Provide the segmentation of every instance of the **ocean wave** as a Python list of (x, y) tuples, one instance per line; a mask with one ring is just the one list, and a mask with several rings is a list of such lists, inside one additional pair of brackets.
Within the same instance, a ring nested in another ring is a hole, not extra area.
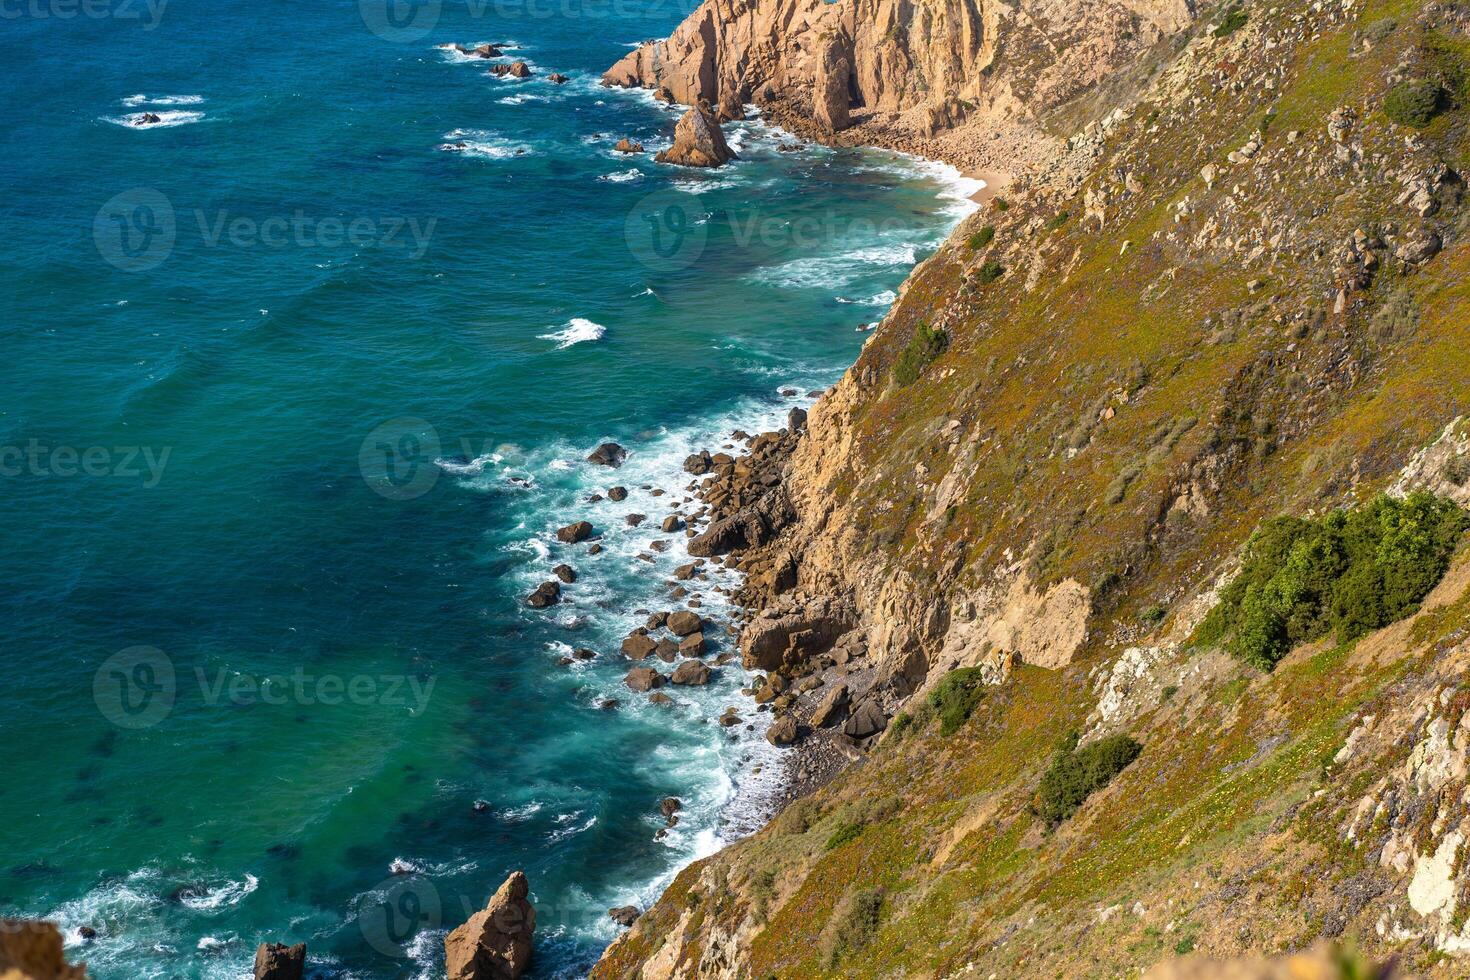
[(828, 288), (845, 285), (861, 276), (871, 274), (874, 267), (913, 266), (918, 260), (918, 246), (908, 243), (893, 243), (849, 250), (840, 255), (812, 257), (792, 260), (779, 265), (758, 270), (749, 277), (753, 281), (785, 288)]
[(607, 330), (604, 326), (584, 318), (577, 317), (572, 319), (559, 330), (548, 334), (538, 335), (538, 339), (557, 341), (556, 350), (562, 350), (579, 343), (602, 340)]
[(445, 142), (438, 147), (440, 151), (459, 153), (468, 156), (489, 159), (506, 159), (530, 154), (532, 150), (529, 145), (509, 140), (490, 131), (474, 129), (454, 129), (444, 135)]
[(585, 832), (597, 824), (598, 820), (596, 815), (591, 816), (581, 823), (576, 822), (583, 816), (580, 810), (572, 813), (559, 815), (554, 821), (558, 826), (547, 835), (547, 843), (556, 843)]
[(841, 296), (835, 297), (835, 301), (840, 304), (849, 304), (879, 306), (885, 306), (890, 305), (896, 300), (897, 296), (893, 290), (884, 290), (874, 295), (866, 298), (850, 298)]
[(522, 93), (514, 95), (508, 96), (496, 100), (497, 104), (508, 105), (519, 105), (531, 103), (542, 103), (550, 101), (548, 97), (543, 95), (528, 93)]
[(481, 454), (472, 459), (461, 456), (435, 459), (434, 464), (441, 470), (456, 476), (473, 476), (478, 475), (491, 465), (497, 465), (503, 461), (503, 457), (499, 453), (490, 452)]
[[(198, 122), (204, 118), (204, 113), (198, 111), (170, 110), (161, 112), (151, 113), (140, 112), (118, 117), (103, 117), (104, 121), (132, 129), (147, 129), (170, 128)], [(148, 119), (153, 116), (156, 121)]]
[(119, 100), (120, 104), (125, 107), (131, 108), (147, 106), (175, 106), (198, 105), (204, 102), (204, 97), (197, 95), (176, 95), (150, 96), (140, 93)]
[(628, 170), (602, 175), (597, 178), (599, 181), (617, 183), (629, 182), (640, 179), (645, 175), (639, 170), (635, 168)]
[(194, 911), (211, 911), (235, 905), (258, 889), (259, 881), (254, 875), (246, 874), (242, 881), (229, 881), (217, 887), (181, 892), (179, 896), (179, 903)]

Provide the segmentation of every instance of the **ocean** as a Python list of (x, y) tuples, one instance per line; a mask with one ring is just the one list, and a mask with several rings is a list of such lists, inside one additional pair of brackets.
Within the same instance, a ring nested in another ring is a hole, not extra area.
[[(643, 93), (602, 90), (596, 78), (637, 40), (667, 35), (689, 7), (649, 0), (470, 3), (30, 0), (5, 7), (0, 41), (10, 94), (0, 101), (0, 336), (0, 527), (4, 528), (0, 821), (0, 915), (52, 918), (99, 980), (242, 977), (260, 941), (304, 942), (321, 977), (442, 977), (442, 940), (516, 868), (528, 873), (539, 917), (533, 977), (582, 976), (616, 932), (608, 907), (650, 903), (683, 865), (761, 824), (782, 777), (737, 661), (662, 707), (626, 689), (618, 642), (651, 611), (676, 608), (668, 586), (686, 540), (657, 527), (688, 495), (684, 455), (774, 427), (842, 374), (910, 271), (967, 211), (974, 185), (945, 167), (884, 152), (812, 147), (752, 120), (725, 127), (740, 160), (708, 173), (653, 164), (678, 116)], [(536, 611), (524, 599), (562, 561), (578, 570), (559, 605)], [(582, 518), (593, 522), (602, 553), (556, 541), (556, 528)], [(727, 611), (716, 581), (688, 583), (712, 619)], [(584, 461), (606, 439), (630, 453), (615, 471)], [(502, 43), (507, 57), (487, 61), (440, 45)], [(530, 79), (493, 77), (488, 67), (519, 59), (533, 69)], [(668, 795), (684, 804), (672, 828), (659, 811)], [(728, 730), (715, 721), (732, 704), (746, 720)], [(614, 153), (621, 137), (642, 141), (648, 154)]]

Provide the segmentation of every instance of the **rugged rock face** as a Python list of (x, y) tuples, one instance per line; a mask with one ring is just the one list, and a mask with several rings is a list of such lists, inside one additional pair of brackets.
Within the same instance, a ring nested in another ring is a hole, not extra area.
[(67, 964), (63, 950), (62, 937), (54, 925), (48, 922), (8, 919), (0, 919), (0, 980), (86, 980), (85, 965), (73, 966)]
[(704, 168), (718, 167), (736, 157), (725, 139), (718, 120), (707, 104), (700, 102), (689, 109), (676, 125), (673, 145), (655, 156), (657, 162)]
[(306, 954), (306, 944), (287, 946), (283, 944), (266, 943), (260, 945), (257, 950), (254, 963), (254, 980), (302, 980), (304, 974)]
[(518, 980), (529, 964), (532, 953), (532, 940), (536, 919), (535, 911), (528, 898), (529, 886), (524, 873), (517, 871), (507, 878), (483, 909), (445, 938), (446, 973), (448, 980)]
[[(645, 44), (623, 58), (604, 75), (604, 84), (666, 90), (680, 104), (756, 102), (786, 125), (829, 132), (846, 129), (851, 121), (861, 124), (853, 142), (889, 144), (928, 141), (944, 130), (1032, 121), (1134, 68), (1158, 44), (1190, 26), (1194, 6), (1185, 0), (1113, 0), (1079, 5), (1037, 0), (1010, 5), (990, 0), (838, 0), (705, 0), (667, 40)], [(1000, 163), (972, 139), (938, 140), (929, 154), (973, 165)], [(1048, 142), (1027, 122), (1032, 139), (1007, 151), (1008, 157), (1027, 156)]]
[[(708, 2), (671, 39), (625, 59), (623, 80), (707, 99), (734, 85), (767, 108), (840, 123), (840, 56), (850, 50), (849, 123), (834, 139), (871, 140), (879, 121), (921, 132), (920, 110), (952, 139), (988, 146), (995, 112), (1064, 129), (998, 203), (979, 212), (914, 273), (846, 376), (786, 431), (750, 439), (745, 456), (689, 458), (712, 519), (693, 546), (746, 573), (741, 653), (770, 675), (755, 693), (795, 769), (815, 741), (862, 757), (753, 837), (690, 867), (606, 954), (594, 977), (1136, 975), (1194, 949), (1244, 958), (1353, 934), (1374, 962), (1399, 957), (1407, 976), (1462, 977), (1470, 960), (1470, 823), (1464, 811), (1470, 742), (1470, 559), (1464, 550), (1416, 615), (1354, 641), (1304, 644), (1266, 672), (1195, 634), (1261, 523), (1421, 489), (1470, 504), (1470, 378), (1463, 370), (1470, 262), (1463, 155), (1470, 109), (1455, 107), (1421, 130), (1391, 122), (1384, 104), (1406, 80), (1465, 78), (1467, 25), (1457, 7), (1333, 1), (1224, 9), (1108, 8), (908, 6), (892, 39), (878, 3)], [(1070, 731), (1081, 750), (1126, 734), (1143, 749), (1117, 778), (1056, 824), (1037, 817), (1042, 785)], [(1100, 77), (1160, 38), (1149, 81)], [(960, 666), (980, 693), (960, 704), (942, 680)], [(866, 86), (873, 64), (905, 65), (891, 89)], [(1045, 56), (1026, 39), (1071, 40)]]

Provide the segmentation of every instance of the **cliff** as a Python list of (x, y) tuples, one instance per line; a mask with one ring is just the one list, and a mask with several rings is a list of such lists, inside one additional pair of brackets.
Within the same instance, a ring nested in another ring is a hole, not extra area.
[[(1191, 25), (1187, 12), (1134, 10), (1133, 62), (1158, 39), (1175, 39), (1143, 83), (1092, 79), (1092, 118), (1029, 164), (1015, 194), (972, 218), (914, 274), (855, 365), (793, 431), (705, 481), (717, 519), (704, 546), (737, 554), (754, 610), (740, 640), (747, 662), (771, 671), (770, 704), (797, 720), (798, 746), (827, 745), (861, 757), (754, 836), (690, 867), (604, 958), (595, 977), (1119, 976), (1194, 954), (1257, 955), (1343, 937), (1419, 976), (1463, 976), (1470, 965), (1470, 867), (1463, 861), (1470, 748), (1470, 562), (1461, 546), (1431, 592), (1381, 629), (1289, 644), (1278, 663), (1249, 662), (1205, 628), (1253, 533), (1277, 514), (1314, 515), (1420, 489), (1470, 505), (1469, 250), (1462, 172), (1470, 142), (1470, 21), (1458, 7), (1399, 0), (1214, 8)], [(903, 116), (955, 94), (1044, 129), (1077, 108), (1076, 94), (1037, 63), (1022, 71), (1004, 31), (1034, 14), (913, 5), (903, 61), (925, 85), (872, 84), (887, 30), (875, 7), (706, 3), (669, 41), (637, 52), (614, 72), (688, 98), (718, 98), (734, 84), (774, 85), (776, 101), (796, 98), (815, 70), (815, 37), (852, 37), (851, 62), (854, 117)], [(817, 703), (840, 682), (850, 700), (836, 727)], [(1057, 788), (1087, 790), (1058, 810)]]
[(894, 146), (973, 167), (988, 166), (1008, 170), (1039, 158), (1053, 147), (1043, 124), (1104, 86), (1125, 87), (1137, 81), (1193, 21), (1193, 5), (1185, 0), (1105, 0), (1084, 4), (1055, 0), (1027, 0), (1015, 4), (978, 0), (707, 0), (666, 40), (645, 43), (604, 74), (605, 84), (666, 90), (679, 103), (706, 101), (715, 107), (758, 102), (769, 117), (803, 133), (836, 142)]

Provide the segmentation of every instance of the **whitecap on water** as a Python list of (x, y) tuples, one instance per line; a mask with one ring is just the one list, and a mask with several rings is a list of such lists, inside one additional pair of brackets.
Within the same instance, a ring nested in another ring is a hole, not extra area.
[(531, 154), (531, 147), (525, 144), (509, 140), (490, 131), (475, 129), (454, 129), (444, 135), (445, 142), (438, 147), (443, 152), (459, 153), (467, 156), (488, 159), (503, 159)]
[(242, 881), (229, 881), (218, 887), (206, 889), (201, 892), (193, 891), (179, 894), (180, 904), (195, 911), (210, 911), (236, 905), (257, 889), (259, 882), (255, 876), (246, 874)]
[(918, 246), (908, 243), (895, 243), (848, 250), (839, 255), (811, 257), (793, 260), (756, 271), (749, 278), (754, 281), (774, 286), (792, 288), (830, 288), (835, 285), (844, 285), (861, 276), (870, 274), (874, 267), (913, 266), (918, 260)]
[(606, 327), (587, 319), (578, 317), (570, 320), (560, 329), (550, 333), (538, 335), (538, 339), (557, 341), (557, 350), (562, 350), (579, 343), (597, 341), (605, 337)]
[(120, 104), (125, 107), (132, 108), (148, 106), (175, 106), (198, 105), (204, 102), (204, 97), (197, 95), (173, 95), (151, 96), (140, 93), (120, 99)]
[(169, 128), (198, 122), (204, 118), (204, 112), (180, 110), (169, 110), (160, 112), (140, 112), (118, 117), (103, 117), (105, 121), (131, 129), (150, 129)]
[(645, 175), (640, 171), (635, 168), (629, 170), (602, 175), (597, 178), (600, 181), (617, 183), (630, 182), (641, 178)]

